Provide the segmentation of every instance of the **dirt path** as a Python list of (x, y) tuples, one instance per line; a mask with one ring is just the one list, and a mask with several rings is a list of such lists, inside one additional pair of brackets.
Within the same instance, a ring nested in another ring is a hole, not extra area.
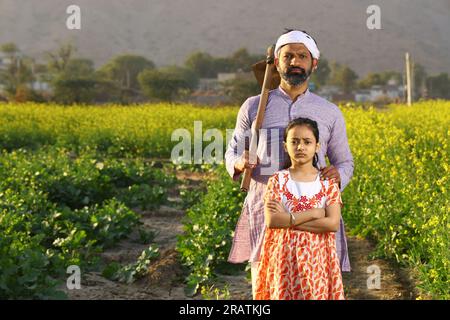
[[(177, 236), (183, 232), (182, 219), (185, 211), (168, 206), (163, 206), (157, 210), (149, 212), (141, 212), (144, 229), (148, 231), (156, 231), (156, 236), (153, 241), (159, 248), (161, 255), (150, 267), (149, 275), (129, 285), (109, 280), (94, 272), (82, 274), (81, 289), (77, 290), (65, 290), (70, 299), (164, 299), (204, 299), (200, 294), (192, 298), (185, 296), (183, 282), (186, 272), (178, 261), (178, 257), (175, 248)], [(373, 246), (367, 240), (354, 237), (348, 237), (348, 243), (352, 272), (343, 274), (344, 286), (347, 299), (413, 299), (415, 295), (411, 280), (407, 272), (381, 259), (370, 260), (369, 256), (373, 250)], [(140, 253), (149, 246), (136, 241), (140, 236), (135, 232), (126, 240), (120, 242), (118, 246), (103, 253), (102, 257), (105, 262), (117, 261), (123, 264), (135, 262)], [(220, 289), (227, 285), (230, 299), (243, 300), (251, 299), (251, 285), (245, 271), (238, 271), (231, 275), (219, 275), (215, 286)], [(203, 176), (197, 173), (185, 172), (178, 172), (177, 177), (186, 186), (198, 186)], [(367, 281), (371, 274), (367, 272), (370, 265), (380, 269), (380, 289), (368, 289)], [(178, 191), (173, 189), (169, 199), (174, 204), (180, 201), (178, 197)]]
[[(368, 240), (350, 236), (348, 236), (348, 244), (349, 256), (352, 269), (351, 273), (343, 273), (344, 288), (347, 299), (394, 300), (415, 299), (417, 294), (414, 289), (408, 270), (399, 267), (385, 260), (379, 259), (370, 259), (370, 256), (374, 250), (374, 247)], [(380, 278), (378, 290), (377, 284), (372, 277), (379, 271)]]
[[(183, 281), (185, 276), (183, 268), (178, 261), (178, 257), (175, 248), (177, 240), (177, 236), (183, 232), (182, 220), (186, 211), (174, 208), (180, 202), (178, 186), (169, 191), (169, 206), (161, 206), (158, 210), (148, 211), (134, 210), (141, 214), (142, 229), (148, 232), (155, 232), (156, 236), (152, 241), (159, 248), (160, 254), (159, 258), (150, 265), (149, 275), (131, 284), (126, 284), (106, 279), (98, 272), (88, 272), (81, 275), (81, 289), (68, 290), (63, 288), (70, 299), (78, 300), (107, 299), (192, 299), (185, 296)], [(105, 263), (117, 262), (123, 265), (135, 262), (143, 250), (148, 248), (149, 244), (140, 244), (137, 240), (140, 234), (136, 231), (112, 249), (107, 250), (100, 255)], [(177, 177), (185, 187), (194, 187), (199, 185), (202, 178), (201, 174), (186, 172), (178, 172)], [(201, 297), (195, 297), (194, 299), (201, 299)]]

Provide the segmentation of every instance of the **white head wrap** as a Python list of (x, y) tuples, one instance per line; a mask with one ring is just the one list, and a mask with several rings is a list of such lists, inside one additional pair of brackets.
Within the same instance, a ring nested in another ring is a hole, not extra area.
[(305, 33), (301, 31), (294, 30), (285, 34), (281, 35), (278, 39), (276, 43), (274, 56), (278, 59), (278, 54), (281, 47), (287, 44), (294, 43), (300, 43), (304, 44), (311, 54), (313, 58), (319, 60), (320, 56), (320, 52), (315, 42), (312, 37)]

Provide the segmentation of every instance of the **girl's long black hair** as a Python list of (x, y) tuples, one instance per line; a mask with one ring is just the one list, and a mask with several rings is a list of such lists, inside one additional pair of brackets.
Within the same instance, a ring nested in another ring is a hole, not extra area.
[[(300, 117), (295, 119), (290, 122), (285, 130), (284, 135), (284, 142), (287, 143), (287, 136), (290, 129), (297, 126), (306, 126), (311, 129), (315, 138), (317, 144), (319, 141), (319, 131), (318, 127), (317, 122), (308, 118), (304, 118)], [(287, 156), (286, 160), (282, 169), (287, 169), (292, 166), (291, 160), (289, 156)], [(317, 152), (316, 152), (313, 159), (313, 166), (320, 170), (318, 166), (318, 156)]]

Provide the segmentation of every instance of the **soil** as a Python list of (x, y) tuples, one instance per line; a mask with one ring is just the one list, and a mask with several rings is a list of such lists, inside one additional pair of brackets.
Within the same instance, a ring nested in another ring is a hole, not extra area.
[[(180, 208), (179, 188), (202, 188), (203, 174), (186, 171), (177, 171), (177, 177), (182, 183), (170, 191), (170, 204), (153, 211), (140, 211), (136, 209), (142, 216), (143, 228), (156, 234), (152, 242), (159, 247), (160, 255), (150, 266), (147, 276), (131, 284), (126, 284), (106, 279), (98, 272), (87, 272), (81, 274), (81, 289), (70, 290), (63, 288), (71, 300), (91, 300), (95, 299), (108, 300), (137, 300), (153, 299), (168, 300), (174, 299), (189, 300), (205, 299), (201, 294), (191, 297), (186, 296), (184, 291), (185, 287), (184, 280), (188, 272), (180, 263), (175, 249), (177, 238), (183, 231), (183, 218), (186, 212)], [(417, 295), (414, 288), (413, 281), (408, 271), (386, 260), (369, 258), (375, 247), (367, 240), (348, 235), (348, 246), (352, 272), (343, 274), (344, 287), (346, 296), (348, 300), (363, 299), (414, 299)], [(226, 285), (229, 295), (224, 298), (236, 300), (251, 300), (251, 282), (243, 265), (239, 268), (229, 265), (234, 271), (219, 275), (213, 287), (224, 289)], [(134, 263), (145, 248), (150, 244), (142, 244), (138, 242), (139, 236), (136, 230), (128, 238), (120, 242), (117, 246), (102, 253), (102, 260), (106, 263), (114, 261), (123, 264)], [(380, 288), (368, 289), (368, 280), (371, 275), (367, 267), (376, 265), (380, 272)]]

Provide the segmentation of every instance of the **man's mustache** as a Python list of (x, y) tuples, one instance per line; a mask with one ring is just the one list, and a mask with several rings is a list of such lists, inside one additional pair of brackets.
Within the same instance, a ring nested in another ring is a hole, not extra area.
[[(305, 74), (306, 72), (306, 70), (300, 67), (288, 67), (287, 72), (289, 74), (293, 73), (293, 71), (298, 71), (302, 72), (299, 74)], [(299, 73), (294, 73), (297, 74)]]

